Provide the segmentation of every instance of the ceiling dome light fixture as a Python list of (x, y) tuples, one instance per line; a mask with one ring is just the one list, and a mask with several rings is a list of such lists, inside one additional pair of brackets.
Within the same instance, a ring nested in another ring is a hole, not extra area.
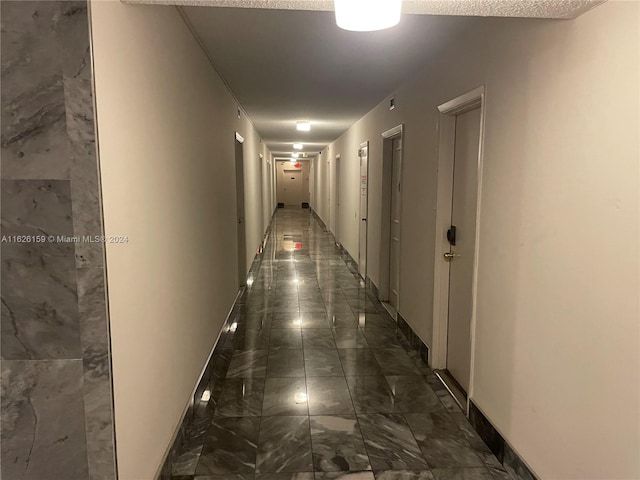
[(298, 121), (296, 127), (298, 131), (310, 131), (311, 127), (311, 123), (307, 121), (300, 121), (299, 123)]
[(303, 148), (303, 144), (299, 143), (294, 143), (293, 146), (294, 149), (301, 150)]
[(402, 5), (402, 0), (334, 0), (336, 18), (336, 22), (339, 27), (346, 30), (362, 32), (367, 31), (373, 31), (385, 29), (392, 27), (398, 24), (400, 20)]

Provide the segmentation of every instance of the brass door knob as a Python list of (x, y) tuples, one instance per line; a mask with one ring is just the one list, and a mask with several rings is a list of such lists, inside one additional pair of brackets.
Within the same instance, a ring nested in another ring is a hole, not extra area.
[(461, 255), (451, 252), (447, 252), (443, 255), (445, 259), (445, 260), (449, 262), (453, 261), (455, 258), (460, 256)]

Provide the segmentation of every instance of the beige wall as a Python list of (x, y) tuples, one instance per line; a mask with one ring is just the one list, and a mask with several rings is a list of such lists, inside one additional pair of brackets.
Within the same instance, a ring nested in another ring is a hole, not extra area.
[[(327, 159), (342, 154), (340, 241), (357, 259), (358, 241), (358, 165), (356, 153), (359, 143), (370, 140), (368, 268), (374, 284), (379, 282), (380, 212), (382, 132), (404, 122), (405, 128), (400, 312), (427, 343), (432, 343), (432, 309), (437, 150), (437, 105), (479, 86), (486, 85), (486, 126), (481, 218), (475, 368), (472, 398), (541, 478), (606, 479), (639, 478), (639, 290), (639, 93), (639, 2), (606, 2), (573, 21), (487, 19), (434, 58), (423, 72), (395, 92), (397, 108), (391, 112), (383, 101), (328, 148)], [(316, 184), (315, 209), (327, 220), (327, 166), (322, 160)]]
[(327, 147), (313, 160), (315, 170), (313, 196), (311, 200), (311, 205), (314, 210), (323, 220), (327, 224), (329, 217), (329, 151)]
[(124, 245), (107, 244), (107, 261), (119, 478), (123, 480), (151, 479), (158, 468), (228, 311), (236, 295), (236, 241), (234, 161), (234, 131), (244, 136), (247, 243), (247, 266), (251, 262), (271, 209), (262, 205), (260, 155), (270, 156), (245, 115), (237, 119), (235, 102), (205, 57), (175, 8), (158, 6), (128, 6), (118, 2), (91, 2), (99, 143), (106, 234), (126, 234), (130, 241)]

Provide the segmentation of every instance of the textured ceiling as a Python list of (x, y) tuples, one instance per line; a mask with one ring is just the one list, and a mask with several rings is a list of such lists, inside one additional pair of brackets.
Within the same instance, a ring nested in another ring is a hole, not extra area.
[[(404, 14), (398, 27), (376, 32), (349, 32), (336, 27), (332, 0), (127, 0), (127, 3), (182, 4), (181, 12), (213, 64), (252, 120), (264, 141), (275, 155), (288, 155), (293, 151), (291, 143), (304, 143), (303, 153), (316, 154), (425, 65), (430, 57), (470, 29), (491, 21), (498, 29), (503, 22), (534, 20), (487, 19), (478, 16), (502, 16), (570, 18), (602, 2), (583, 0), (532, 0), (528, 1), (500, 0), (404, 0)], [(296, 132), (295, 123), (300, 120), (311, 120), (311, 132)]]
[[(403, 13), (412, 14), (478, 16), (568, 19), (574, 18), (606, 0), (403, 0)], [(127, 3), (227, 7), (266, 9), (333, 11), (333, 0), (123, 0)]]

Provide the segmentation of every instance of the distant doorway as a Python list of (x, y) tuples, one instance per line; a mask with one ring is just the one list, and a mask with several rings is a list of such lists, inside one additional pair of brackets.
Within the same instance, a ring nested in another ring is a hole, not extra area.
[(245, 285), (247, 272), (246, 264), (246, 241), (245, 218), (244, 180), (244, 170), (243, 147), (244, 138), (237, 133), (235, 135), (235, 166), (236, 188), (236, 207), (238, 258), (238, 282), (239, 286)]
[(303, 203), (309, 203), (309, 161), (294, 162), (286, 161), (279, 161), (277, 165), (278, 170), (277, 181), (277, 203), (286, 206), (296, 206), (301, 207)]
[(302, 172), (299, 170), (293, 170), (285, 169), (282, 176), (283, 190), (283, 203), (286, 205), (301, 205), (302, 199)]

